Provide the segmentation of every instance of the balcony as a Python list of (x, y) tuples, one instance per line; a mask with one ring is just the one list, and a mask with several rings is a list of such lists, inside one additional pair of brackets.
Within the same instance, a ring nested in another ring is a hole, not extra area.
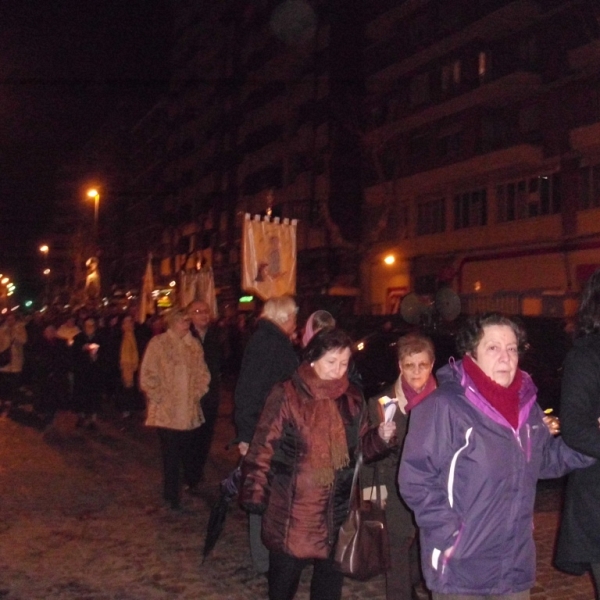
[[(535, 0), (518, 0), (486, 14), (470, 24), (466, 24), (461, 30), (449, 35), (441, 34), (434, 39), (439, 40), (420, 51), (414, 53), (407, 46), (406, 36), (401, 32), (395, 33), (389, 40), (381, 40), (366, 50), (366, 73), (373, 73), (372, 78), (395, 79), (420, 69), (444, 56), (455, 52), (459, 49), (476, 41), (484, 40), (489, 41), (500, 38), (525, 28), (541, 17), (540, 3)], [(394, 62), (386, 48), (396, 48), (396, 57)]]
[(376, 144), (436, 121), (478, 106), (497, 107), (516, 102), (534, 94), (539, 90), (542, 84), (541, 76), (536, 73), (523, 70), (518, 70), (500, 77), (488, 83), (474, 87), (463, 93), (450, 98), (445, 101), (427, 107), (419, 112), (411, 114), (371, 131), (368, 135), (369, 141)]
[(595, 123), (590, 125), (576, 128), (570, 131), (570, 144), (573, 150), (581, 152), (585, 154), (590, 153), (597, 150), (600, 145), (600, 123)]

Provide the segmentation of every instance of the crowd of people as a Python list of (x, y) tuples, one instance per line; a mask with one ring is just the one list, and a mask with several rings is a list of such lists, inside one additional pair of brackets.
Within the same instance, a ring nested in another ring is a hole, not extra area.
[(387, 515), (390, 561), (386, 574), (387, 600), (415, 600), (419, 586), (437, 600), (527, 600), (535, 581), (535, 548), (532, 533), (536, 480), (570, 474), (556, 560), (558, 568), (582, 574), (587, 570), (600, 583), (600, 525), (594, 516), (600, 495), (600, 323), (600, 270), (590, 279), (582, 295), (577, 339), (566, 360), (562, 389), (561, 436), (557, 419), (546, 417), (538, 405), (536, 383), (518, 365), (526, 347), (526, 333), (518, 320), (495, 312), (467, 318), (456, 336), (456, 356), (434, 373), (435, 348), (431, 338), (416, 330), (397, 340), (399, 378), (372, 398), (364, 398), (361, 379), (352, 358), (353, 342), (326, 310), (315, 311), (298, 330), (298, 306), (291, 296), (267, 299), (255, 327), (235, 327), (235, 335), (211, 319), (209, 304), (200, 300), (139, 325), (128, 312), (101, 318), (84, 311), (59, 321), (39, 314), (27, 322), (10, 312), (0, 327), (0, 409), (10, 412), (26, 384), (41, 424), (49, 426), (59, 408), (77, 413), (76, 426), (94, 431), (104, 403), (111, 400), (125, 429), (135, 413), (145, 414), (145, 425), (156, 429), (162, 457), (163, 498), (169, 510), (182, 511), (182, 490), (199, 495), (218, 414), (221, 378), (226, 371), (235, 373), (234, 417), (241, 467), (240, 504), (248, 513), (250, 558), (256, 576), (267, 576), (269, 600), (293, 600), (304, 568), (312, 564), (311, 600), (340, 600), (344, 578), (333, 558), (337, 534), (348, 512), (353, 475), (359, 455), (363, 456), (363, 497), (381, 501)]
[[(145, 323), (138, 323), (134, 312), (118, 309), (103, 311), (82, 308), (74, 313), (56, 312), (41, 312), (27, 315), (14, 311), (0, 317), (0, 413), (9, 411), (25, 401), (32, 402), (41, 427), (50, 425), (57, 410), (69, 410), (78, 414), (77, 427), (96, 431), (101, 407), (115, 409), (122, 418), (124, 427), (133, 421), (133, 416), (145, 412), (146, 402), (139, 386), (139, 370), (144, 352), (151, 338), (167, 331), (167, 314), (148, 316)], [(192, 316), (199, 329), (209, 330), (207, 359), (216, 375), (206, 402), (205, 410), (214, 422), (216, 392), (221, 372), (232, 374), (238, 372), (244, 345), (248, 338), (251, 317), (242, 314), (214, 321), (208, 308), (199, 310), (196, 304)]]

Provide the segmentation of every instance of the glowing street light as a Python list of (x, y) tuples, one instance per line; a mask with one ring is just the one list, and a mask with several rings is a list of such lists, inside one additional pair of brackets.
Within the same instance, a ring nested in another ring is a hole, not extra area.
[(51, 273), (51, 269), (49, 268), (45, 268), (43, 271), (43, 273), (46, 277), (47, 276)]
[(46, 256), (47, 256), (49, 251), (49, 246), (46, 244), (44, 244), (39, 247), (39, 251)]
[(393, 265), (395, 262), (395, 256), (391, 254), (388, 254), (383, 260), (383, 262), (387, 265)]

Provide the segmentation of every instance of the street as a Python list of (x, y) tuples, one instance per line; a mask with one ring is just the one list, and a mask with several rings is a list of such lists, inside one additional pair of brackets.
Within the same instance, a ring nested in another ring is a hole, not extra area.
[[(100, 421), (99, 433), (75, 429), (75, 415), (61, 411), (53, 428), (43, 433), (29, 424), (26, 409), (0, 420), (0, 598), (11, 600), (83, 600), (224, 599), (237, 600), (266, 598), (266, 579), (252, 576), (248, 552), (245, 514), (233, 503), (222, 535), (210, 556), (202, 565), (202, 545), (211, 503), (216, 499), (219, 481), (235, 466), (236, 452), (224, 448), (233, 435), (231, 394), (224, 394), (213, 452), (207, 468), (204, 498), (185, 497), (185, 513), (174, 513), (162, 507), (160, 462), (156, 434), (139, 423), (130, 431), (121, 431), (112, 413)], [(575, 578), (558, 572), (549, 565), (558, 516), (559, 487), (550, 485), (540, 491), (535, 521), (538, 552), (538, 580), (531, 597), (537, 599), (593, 600), (593, 590), (588, 577)], [(346, 581), (343, 599), (383, 600), (385, 596), (383, 576), (365, 583)], [(297, 599), (308, 600), (309, 571), (305, 572)]]

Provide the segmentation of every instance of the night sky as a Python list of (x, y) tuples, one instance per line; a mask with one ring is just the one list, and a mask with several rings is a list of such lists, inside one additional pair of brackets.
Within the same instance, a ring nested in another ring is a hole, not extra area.
[(0, 8), (0, 271), (9, 272), (18, 285), (20, 278), (27, 287), (35, 282), (39, 264), (38, 245), (47, 230), (60, 185), (57, 174), (100, 125), (121, 98), (147, 98), (162, 91), (168, 78), (172, 30), (172, 19), (168, 0), (1, 0)]

